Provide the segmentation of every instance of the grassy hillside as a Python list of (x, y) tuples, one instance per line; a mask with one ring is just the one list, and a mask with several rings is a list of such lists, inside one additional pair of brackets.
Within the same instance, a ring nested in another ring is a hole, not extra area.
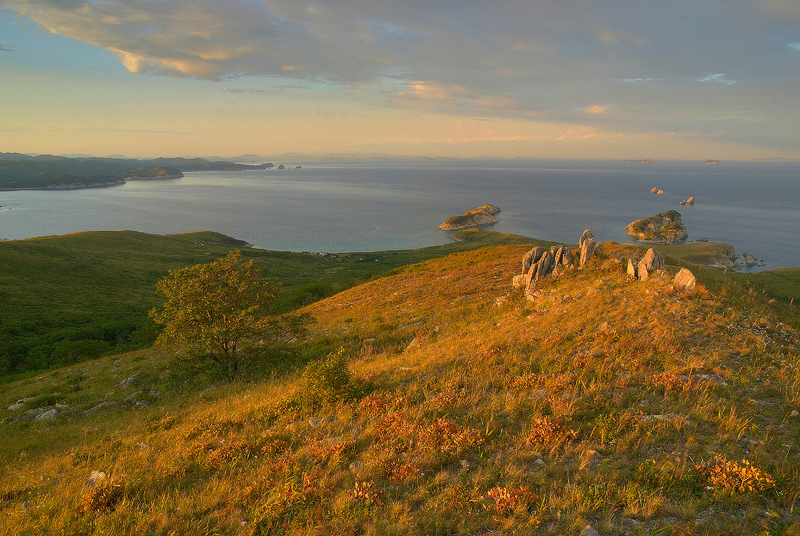
[[(211, 232), (163, 236), (128, 231), (75, 233), (70, 235), (0, 242), (0, 302), (0, 376), (11, 373), (46, 369), (108, 354), (149, 346), (156, 337), (158, 328), (147, 316), (148, 310), (161, 302), (155, 291), (155, 284), (170, 270), (217, 259), (232, 249), (244, 247), (244, 242)], [(275, 304), (276, 312), (286, 312), (404, 265), (459, 250), (473, 249), (491, 243), (532, 242), (524, 238), (494, 233), (474, 234), (471, 240), (421, 250), (347, 254), (323, 257), (319, 255), (246, 249), (244, 255), (256, 259), (270, 281), (283, 283), (283, 288)]]
[[(671, 288), (674, 264), (643, 282), (628, 281), (622, 261), (630, 250), (609, 243), (584, 269), (568, 269), (557, 280), (543, 280), (532, 303), (510, 285), (528, 245), (496, 246), (417, 263), (307, 306), (317, 320), (306, 340), (296, 342), (292, 359), (264, 363), (264, 369), (233, 381), (209, 383), (181, 374), (159, 350), (146, 350), (80, 364), (8, 384), (0, 396), (6, 422), (0, 424), (0, 534), (579, 534), (588, 523), (602, 534), (796, 534), (800, 527), (796, 504), (800, 494), (800, 384), (797, 331), (777, 318), (794, 310), (732, 284), (680, 293)], [(55, 420), (14, 420), (35, 408), (57, 410)]]

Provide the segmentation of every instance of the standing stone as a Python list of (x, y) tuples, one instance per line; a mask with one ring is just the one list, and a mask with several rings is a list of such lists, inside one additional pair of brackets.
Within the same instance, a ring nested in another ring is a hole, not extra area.
[(591, 228), (588, 229), (585, 229), (585, 230), (582, 234), (579, 240), (579, 246), (582, 250), (583, 249), (584, 243), (589, 240), (591, 239), (592, 242), (594, 242), (594, 237), (593, 232)]
[(527, 299), (532, 299), (535, 291), (537, 281), (551, 274), (555, 266), (553, 256), (546, 250), (537, 263), (531, 267), (527, 275), (527, 279), (525, 292)]
[(583, 242), (581, 246), (580, 259), (580, 266), (583, 267), (593, 255), (595, 248), (595, 242), (593, 238), (589, 238)]
[(545, 252), (545, 253), (541, 258), (538, 263), (538, 267), (536, 277), (537, 280), (549, 275), (554, 267), (554, 258), (549, 252)]
[(528, 274), (530, 268), (538, 262), (546, 250), (540, 246), (536, 246), (530, 250), (523, 256), (522, 265), (522, 274), (524, 275)]
[(639, 280), (645, 280), (649, 277), (649, 273), (653, 272), (658, 269), (662, 268), (664, 264), (663, 256), (658, 252), (650, 248), (646, 253), (644, 257), (639, 261), (638, 266), (637, 273)]
[(634, 264), (633, 259), (629, 257), (627, 267), (627, 275), (633, 279), (637, 279), (637, 264)]
[(682, 268), (675, 277), (673, 281), (673, 288), (677, 290), (693, 290), (696, 285), (696, 279), (692, 272), (686, 268)]

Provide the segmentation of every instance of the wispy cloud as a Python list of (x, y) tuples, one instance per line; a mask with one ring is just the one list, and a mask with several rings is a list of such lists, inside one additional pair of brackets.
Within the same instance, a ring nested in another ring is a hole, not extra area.
[(265, 88), (256, 88), (252, 87), (244, 88), (234, 88), (225, 86), (220, 90), (226, 93), (239, 94), (251, 93), (274, 94), (278, 94), (290, 90), (307, 90), (310, 88), (300, 85), (278, 85)]
[(1, 44), (0, 45), (0, 51), (5, 52), (12, 52), (13, 50)]
[(736, 82), (732, 80), (727, 79), (725, 73), (718, 73), (716, 74), (712, 74), (699, 79), (697, 80), (702, 83), (708, 82), (719, 83), (729, 85), (735, 84)]

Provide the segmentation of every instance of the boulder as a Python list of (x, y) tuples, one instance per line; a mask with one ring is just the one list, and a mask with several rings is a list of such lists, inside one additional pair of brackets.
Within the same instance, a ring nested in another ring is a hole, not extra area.
[(656, 187), (653, 187), (650, 192), (652, 194), (658, 194), (656, 193), (660, 190)]
[(654, 271), (663, 267), (664, 263), (663, 256), (658, 252), (650, 248), (639, 262), (637, 268), (637, 275), (640, 280), (646, 279), (649, 273)]
[(135, 376), (131, 376), (131, 377), (126, 378), (120, 382), (121, 387), (126, 388), (126, 389), (131, 387), (139, 381)]
[(528, 274), (529, 271), (532, 266), (539, 262), (540, 259), (546, 250), (540, 246), (536, 246), (530, 250), (523, 256), (522, 265), (522, 274), (524, 275)]
[(525, 290), (526, 297), (531, 300), (535, 291), (537, 281), (551, 274), (555, 266), (553, 256), (546, 250), (537, 263), (531, 267), (527, 275)]
[(35, 420), (54, 420), (59, 414), (58, 409), (50, 409), (39, 414), (35, 418)]
[(682, 268), (675, 277), (673, 281), (673, 288), (677, 290), (684, 290), (689, 291), (694, 289), (696, 285), (696, 279), (692, 272), (686, 268)]

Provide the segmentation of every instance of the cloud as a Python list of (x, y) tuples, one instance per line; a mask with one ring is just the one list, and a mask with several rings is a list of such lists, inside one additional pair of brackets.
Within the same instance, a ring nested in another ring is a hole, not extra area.
[(252, 87), (244, 88), (233, 88), (225, 86), (220, 90), (226, 93), (237, 94), (251, 93), (274, 94), (278, 94), (288, 90), (306, 90), (309, 88), (299, 85), (278, 85), (274, 86), (271, 86), (267, 88), (256, 88)]
[(14, 50), (12, 49), (8, 48), (1, 44), (0, 45), (0, 51), (7, 52), (11, 52)]
[[(795, 0), (766, 0), (752, 3), (721, 0), (646, 3), (633, 8), (626, 0), (576, 4), (575, 0), (473, 0), (467, 4), (421, 0), (339, 0), (332, 2), (285, 0), (173, 0), (165, 3), (148, 0), (0, 0), (0, 4), (52, 32), (112, 51), (129, 72), (226, 81), (266, 76), (292, 84), (313, 84), (316, 89), (328, 87), (350, 92), (352, 97), (401, 109), (464, 115), (531, 118), (542, 121), (583, 121), (590, 114), (593, 124), (626, 120), (674, 130), (675, 117), (699, 117), (702, 110), (720, 114), (724, 103), (717, 96), (758, 86), (762, 102), (746, 104), (768, 116), (793, 107), (796, 82), (787, 64), (800, 47), (796, 41), (798, 4)], [(275, 91), (255, 83), (257, 93)], [(690, 99), (680, 92), (702, 90)], [(228, 92), (251, 92), (230, 87)]]
[(729, 85), (735, 84), (737, 82), (724, 78), (726, 77), (725, 73), (718, 73), (716, 74), (712, 74), (697, 80), (702, 83), (708, 82), (712, 82), (721, 83)]
[(588, 114), (593, 115), (602, 115), (608, 112), (609, 107), (604, 105), (594, 105), (583, 109), (583, 111)]

